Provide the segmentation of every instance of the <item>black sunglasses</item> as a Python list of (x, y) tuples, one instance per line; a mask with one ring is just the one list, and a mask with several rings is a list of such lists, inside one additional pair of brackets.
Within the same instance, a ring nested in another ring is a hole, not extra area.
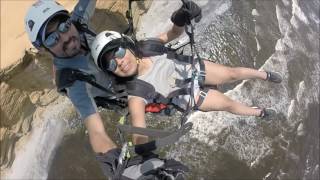
[(59, 24), (57, 29), (46, 36), (45, 40), (43, 42), (44, 46), (50, 48), (56, 45), (58, 42), (60, 38), (59, 32), (60, 33), (64, 33), (68, 32), (71, 26), (71, 22), (70, 18), (63, 21), (62, 20)]

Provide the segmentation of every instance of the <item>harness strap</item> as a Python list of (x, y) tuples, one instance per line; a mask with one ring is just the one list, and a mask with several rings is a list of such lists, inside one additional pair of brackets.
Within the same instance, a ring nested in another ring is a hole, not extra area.
[(87, 75), (82, 72), (77, 70), (73, 70), (72, 72), (77, 81), (78, 80), (79, 80), (87, 82), (93, 86), (102, 90), (106, 92), (108, 95), (107, 97), (110, 99), (115, 99), (120, 97), (127, 96), (127, 94), (126, 92), (118, 93), (113, 92), (113, 91), (106, 88), (95, 82), (95, 80), (94, 76), (90, 75)]
[[(206, 73), (205, 70), (205, 66), (203, 60), (199, 60), (199, 69), (197, 77), (198, 78), (198, 82), (200, 87), (204, 87), (206, 85), (204, 85)], [(175, 80), (175, 84), (178, 86), (183, 86), (185, 84), (190, 83), (195, 79), (192, 77), (184, 79), (177, 79)]]
[(199, 59), (199, 69), (200, 69), (198, 77), (198, 82), (200, 86), (200, 87), (204, 87), (205, 80), (206, 74), (205, 69), (205, 65), (202, 59)]
[(179, 54), (175, 53), (177, 52), (171, 51), (167, 51), (167, 58), (169, 59), (173, 59), (178, 60), (178, 61), (187, 63), (192, 64), (192, 57), (187, 55)]
[(176, 97), (180, 95), (186, 95), (190, 94), (191, 88), (180, 88), (182, 89), (178, 89), (170, 93), (169, 92), (168, 98), (170, 98), (170, 99), (174, 97)]
[(194, 79), (192, 78), (187, 78), (185, 79), (177, 79), (175, 80), (175, 84), (179, 87), (180, 87), (188, 83), (192, 83), (190, 82)]
[(61, 92), (65, 91), (65, 88), (72, 86), (73, 83), (77, 80), (84, 81), (99, 89), (100, 89), (107, 93), (105, 94), (108, 96), (105, 96), (106, 98), (111, 99), (115, 99), (127, 96), (128, 95), (127, 92), (123, 91), (118, 93), (114, 92), (112, 89), (108, 89), (99, 84), (95, 82), (95, 78), (93, 75), (89, 74), (86, 73), (79, 70), (68, 68), (64, 68), (60, 70), (57, 70), (56, 73), (56, 84), (58, 88), (58, 91)]
[(73, 23), (77, 28), (77, 29), (90, 35), (94, 37), (96, 36), (96, 33), (90, 29), (89, 28), (87, 24), (84, 24), (78, 21), (73, 21)]
[(146, 99), (152, 99), (156, 97), (157, 95), (157, 94), (154, 87), (150, 84), (142, 80), (138, 79), (134, 79), (134, 80), (126, 82), (127, 91), (129, 95), (137, 96), (142, 97)]
[(189, 122), (180, 127), (179, 129), (167, 136), (151, 141), (144, 144), (141, 144), (130, 147), (129, 148), (130, 151), (133, 151), (138, 154), (144, 154), (144, 153), (152, 151), (165, 146), (172, 144), (176, 142), (184, 135), (192, 129), (192, 125), (194, 125), (190, 122)]
[(132, 134), (138, 134), (147, 136), (152, 137), (160, 138), (165, 137), (173, 133), (173, 132), (161, 130), (156, 129), (144, 128), (139, 127), (135, 127), (128, 125), (120, 125), (120, 124), (116, 126), (118, 127), (121, 132), (124, 132)]
[(195, 106), (196, 109), (198, 109), (201, 105), (206, 97), (209, 90), (210, 89), (206, 88), (202, 90), (201, 90), (199, 94), (199, 98)]

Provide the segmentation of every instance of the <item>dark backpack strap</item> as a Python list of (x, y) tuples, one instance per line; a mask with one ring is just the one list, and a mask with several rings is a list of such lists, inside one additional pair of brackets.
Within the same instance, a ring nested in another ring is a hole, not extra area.
[(164, 45), (160, 40), (161, 39), (152, 38), (148, 38), (150, 39), (142, 40), (141, 40), (137, 42), (138, 52), (139, 57), (147, 57), (161, 55), (168, 52), (167, 48)]
[(133, 79), (135, 80), (128, 81), (126, 84), (126, 88), (129, 96), (130, 95), (141, 97), (145, 99), (154, 99), (156, 98), (158, 93), (156, 92), (154, 87), (150, 84), (142, 80), (138, 79)]
[(66, 92), (66, 88), (71, 87), (74, 82), (78, 80), (87, 82), (88, 83), (97, 88), (102, 90), (107, 94), (106, 98), (113, 99), (114, 99), (127, 96), (127, 92), (124, 91), (119, 93), (115, 92), (111, 89), (108, 89), (97, 83), (96, 84), (95, 78), (93, 75), (83, 72), (82, 71), (70, 68), (62, 68), (64, 69), (56, 70), (56, 77), (55, 79), (58, 92)]
[(115, 99), (112, 99), (104, 97), (96, 96), (98, 97), (94, 97), (95, 102), (98, 107), (100, 107), (117, 111), (122, 111), (120, 110), (127, 107), (127, 97), (123, 97)]

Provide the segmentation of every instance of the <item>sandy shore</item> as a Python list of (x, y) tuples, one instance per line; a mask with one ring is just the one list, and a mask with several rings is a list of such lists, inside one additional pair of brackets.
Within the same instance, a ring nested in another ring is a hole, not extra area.
[[(0, 68), (3, 69), (9, 66), (17, 61), (23, 57), (24, 51), (29, 49), (33, 46), (30, 42), (24, 29), (24, 18), (27, 10), (36, 0), (1, 0), (1, 49), (1, 55)], [(77, 1), (75, 0), (57, 0), (68, 9), (71, 10), (74, 6)]]

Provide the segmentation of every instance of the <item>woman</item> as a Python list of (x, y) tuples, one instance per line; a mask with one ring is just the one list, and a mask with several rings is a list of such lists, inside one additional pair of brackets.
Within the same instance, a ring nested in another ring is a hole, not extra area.
[[(127, 77), (136, 76), (136, 78), (153, 86), (158, 93), (165, 97), (179, 88), (175, 82), (181, 80), (188, 78), (192, 75), (192, 69), (191, 64), (168, 58), (166, 54), (150, 57), (139, 57), (139, 51), (132, 40), (128, 37), (112, 31), (104, 31), (98, 35), (93, 43), (92, 53), (94, 60), (98, 67), (104, 71), (112, 72), (119, 77)], [(201, 111), (227, 111), (234, 114), (241, 115), (255, 116), (264, 118), (273, 113), (271, 109), (251, 107), (245, 105), (230, 99), (226, 96), (218, 91), (210, 88), (204, 96), (200, 89), (197, 79), (193, 86), (194, 97), (195, 103), (191, 105), (198, 105), (197, 109)], [(259, 79), (276, 83), (282, 82), (281, 76), (277, 73), (271, 72), (259, 71), (254, 69), (239, 67), (232, 68), (221, 65), (206, 60), (203, 61), (205, 69), (205, 76), (204, 85), (217, 85), (247, 79)], [(145, 106), (153, 100), (147, 98), (143, 95), (138, 96), (128, 96), (129, 113), (131, 114), (133, 126), (140, 127), (146, 127), (145, 120)], [(180, 95), (173, 98), (172, 103), (184, 109), (188, 106), (190, 95)], [(136, 135), (133, 142), (140, 143), (146, 141)], [(198, 102), (202, 95), (203, 101), (200, 105)], [(196, 65), (199, 73), (199, 63)]]

